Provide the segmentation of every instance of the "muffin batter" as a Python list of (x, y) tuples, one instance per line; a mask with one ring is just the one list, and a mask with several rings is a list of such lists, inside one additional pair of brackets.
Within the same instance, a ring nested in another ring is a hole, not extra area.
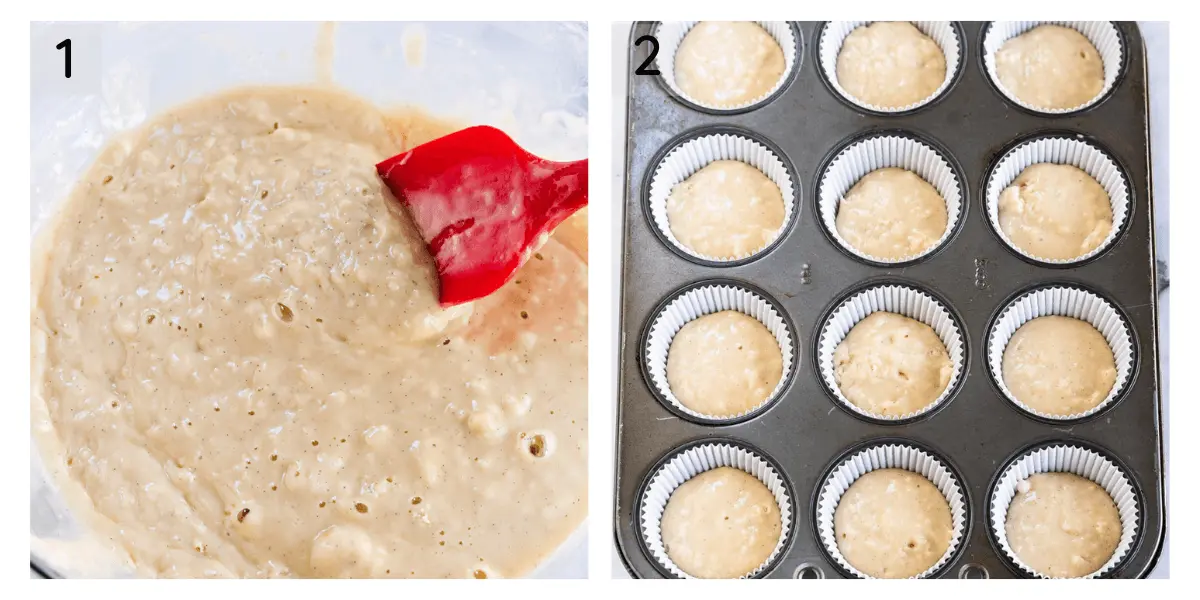
[(391, 119), (369, 104), (329, 89), (262, 87), (229, 92), (169, 111), (106, 148), (39, 240), (34, 256), (32, 333), (34, 433), (77, 513), (141, 576), (502, 577), (525, 575), (578, 527), (586, 513), (587, 284), (585, 263), (565, 246), (551, 239), (502, 291), (469, 307), (438, 308), (435, 270), (417, 232), (375, 175), (375, 162), (453, 129), (414, 114)]
[(676, 51), (674, 69), (675, 82), (684, 93), (700, 103), (717, 108), (738, 106), (758, 100), (771, 91), (784, 75), (785, 61), (783, 50), (773, 36), (755, 22), (704, 21), (696, 24), (684, 37)]
[(998, 203), (1000, 228), (1014, 246), (1036, 257), (1065, 260), (1074, 259), (1090, 252), (1102, 244), (1112, 229), (1113, 217), (1110, 197), (1095, 179), (1076, 166), (1046, 163), (1027, 166), (1012, 184), (1001, 192)]
[(771, 555), (782, 533), (782, 524), (779, 506), (769, 489), (753, 475), (732, 467), (721, 467), (700, 474), (687, 481), (673, 492), (665, 508), (661, 522), (662, 539), (669, 558), (685, 573), (698, 578), (736, 578), (744, 576), (761, 566)]
[(906, 107), (929, 98), (945, 81), (947, 68), (945, 54), (935, 41), (908, 22), (875, 22), (856, 28), (846, 37), (838, 54), (836, 66), (837, 81), (846, 92), (861, 102), (883, 108), (893, 109)]
[(1067, 416), (1082, 413), (1100, 404), (1113, 389), (1117, 373), (1114, 355), (1106, 340), (1091, 324), (1075, 318), (1059, 316), (1045, 316), (1028, 321), (1014, 333), (1003, 353), (1002, 370), (1004, 383), (1016, 399), (1037, 411), (1048, 415)]
[(952, 372), (952, 363), (944, 344), (931, 327), (919, 321), (894, 313), (877, 311), (856, 324), (835, 350), (833, 360), (835, 380), (841, 393), (854, 405), (877, 417), (899, 418), (923, 409), (935, 401), (947, 389)]
[(928, 479), (919, 474), (902, 469), (889, 468), (876, 470), (862, 476), (849, 487), (838, 503), (834, 516), (834, 531), (839, 551), (851, 565), (869, 576), (879, 578), (907, 578), (916, 576), (935, 565), (949, 548), (952, 535), (952, 520), (949, 504), (941, 493)]
[(705, 256), (729, 259), (744, 258), (762, 249), (776, 239), (784, 223), (785, 206), (780, 188), (757, 168), (737, 160), (718, 160), (702, 168), (674, 187), (666, 200), (667, 218), (672, 235), (686, 247)]
[(743, 414), (757, 407), (767, 400), (782, 377), (782, 352), (774, 335), (758, 320), (738, 311), (727, 310), (706, 315), (685, 324), (673, 338), (668, 353), (666, 369), (668, 384), (673, 395), (686, 407), (701, 414), (713, 417), (732, 417)]
[(934, 187), (913, 172), (898, 168), (884, 168), (869, 173), (857, 182), (839, 202), (836, 220), (837, 231), (853, 248), (870, 256), (887, 260), (899, 260), (919, 255), (934, 246), (945, 232), (948, 220), (946, 203)]
[(1083, 577), (1096, 571), (1111, 559), (1119, 543), (1122, 531), (1118, 510), (1109, 494), (1095, 482), (1071, 473), (1041, 473), (1017, 484), (1017, 493), (1009, 507), (1005, 527), (1008, 543), (1020, 560), (1040, 574), (1062, 578)]
[(1004, 88), (1022, 102), (1043, 109), (1071, 109), (1089, 102), (1102, 91), (1104, 83), (1104, 70), (1102, 61), (1096, 48), (1086, 37), (1074, 29), (1057, 25), (1041, 25), (1005, 42), (995, 54), (996, 74)]

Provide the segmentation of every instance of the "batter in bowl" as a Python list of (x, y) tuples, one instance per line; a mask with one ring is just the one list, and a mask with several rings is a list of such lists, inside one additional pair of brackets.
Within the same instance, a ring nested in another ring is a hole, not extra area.
[(834, 375), (838, 388), (848, 401), (872, 415), (884, 418), (900, 418), (926, 408), (942, 394), (949, 384), (953, 366), (947, 350), (941, 340), (930, 326), (905, 316), (878, 310), (857, 323), (835, 350), (833, 357)]
[(1040, 413), (1057, 416), (1076, 415), (1096, 407), (1108, 396), (1115, 384), (1117, 373), (1114, 355), (1103, 335), (1088, 322), (1065, 316), (1045, 316), (1028, 321), (1014, 333), (1004, 351), (1002, 369), (1004, 383), (1017, 400)]
[(703, 316), (684, 325), (672, 340), (667, 359), (666, 374), (671, 393), (687, 408), (710, 417), (734, 417), (750, 411), (767, 401), (782, 377), (782, 353), (776, 337), (757, 319), (737, 311), (727, 310)]
[(1102, 186), (1086, 172), (1072, 165), (1038, 163), (1023, 170), (1013, 183), (1001, 192), (998, 203), (1000, 229), (1017, 248), (1039, 258), (1067, 260), (1080, 257), (1100, 246), (1113, 228), (1113, 215), (1110, 197)]
[(1051, 577), (1083, 577), (1096, 571), (1111, 559), (1120, 541), (1122, 529), (1119, 513), (1110, 495), (1093, 481), (1072, 473), (1037, 473), (1017, 485), (1017, 493), (1009, 506), (1005, 526), (1008, 543), (1020, 560), (1040, 574)]
[(839, 551), (852, 566), (870, 576), (880, 578), (907, 578), (916, 576), (934, 566), (949, 548), (952, 535), (952, 520), (949, 504), (939, 490), (924, 476), (904, 469), (889, 468), (872, 471), (858, 478), (840, 499), (834, 514), (834, 531)]
[(683, 92), (700, 103), (717, 108), (738, 106), (760, 99), (773, 89), (784, 76), (785, 60), (782, 48), (773, 36), (759, 24), (752, 22), (705, 21), (697, 24), (686, 34), (676, 50), (674, 72), (675, 82)]
[(552, 238), (502, 291), (469, 307), (438, 308), (435, 270), (418, 234), (374, 172), (376, 162), (453, 129), (416, 114), (394, 119), (356, 98), (325, 88), (260, 87), (233, 91), (169, 111), (107, 147), (40, 237), (34, 256), (32, 333), (34, 433), (75, 510), (140, 576), (509, 577), (528, 573), (575, 529), (586, 515), (587, 268), (577, 253)]
[(668, 222), (673, 236), (686, 247), (702, 255), (724, 259), (745, 258), (762, 249), (777, 238), (784, 223), (785, 207), (780, 187), (754, 166), (735, 160), (719, 160), (705, 166), (674, 187), (666, 201)]
[(721, 467), (697, 475), (680, 486), (672, 494), (664, 510), (661, 523), (662, 539), (669, 558), (686, 573), (697, 578), (736, 578), (744, 576), (761, 566), (771, 555), (782, 533), (782, 522), (779, 506), (769, 489), (753, 475), (732, 467)]
[(1102, 91), (1104, 83), (1104, 67), (1096, 47), (1082, 34), (1074, 29), (1057, 25), (1041, 25), (1005, 42), (995, 54), (996, 74), (1004, 88), (1019, 100), (1035, 107), (1045, 109), (1071, 109), (1089, 102)]
[(898, 109), (918, 103), (930, 97), (945, 81), (947, 68), (945, 54), (935, 41), (908, 22), (875, 22), (855, 28), (845, 39), (837, 57), (836, 69), (837, 81), (845, 91), (861, 102), (886, 109)]
[(839, 202), (836, 220), (838, 234), (853, 248), (872, 257), (888, 260), (901, 260), (921, 254), (934, 246), (946, 231), (948, 219), (947, 203), (932, 185), (911, 171), (898, 168), (885, 168), (870, 172), (857, 182)]

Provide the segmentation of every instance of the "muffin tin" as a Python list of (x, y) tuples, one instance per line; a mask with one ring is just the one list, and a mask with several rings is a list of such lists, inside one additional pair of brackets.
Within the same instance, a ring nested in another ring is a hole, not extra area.
[[(1120, 72), (1110, 92), (1086, 110), (1049, 115), (1020, 107), (997, 90), (986, 74), (982, 53), (988, 23), (954, 23), (961, 35), (962, 65), (948, 89), (932, 102), (911, 111), (889, 115), (870, 112), (842, 99), (822, 75), (817, 60), (823, 23), (797, 22), (799, 51), (794, 75), (777, 94), (741, 113), (711, 111), (680, 101), (656, 75), (629, 76), (617, 427), (614, 535), (626, 568), (634, 577), (675, 577), (650, 553), (641, 525), (643, 495), (659, 468), (696, 444), (725, 444), (752, 449), (777, 467), (794, 499), (793, 530), (778, 557), (752, 576), (778, 578), (855, 578), (823, 546), (816, 517), (825, 480), (850, 456), (883, 444), (921, 448), (958, 476), (966, 501), (965, 530), (958, 550), (931, 573), (931, 577), (1004, 578), (1033, 576), (1007, 556), (991, 526), (991, 501), (1001, 477), (1024, 457), (1043, 448), (1085, 448), (1115, 465), (1129, 480), (1136, 528), (1126, 553), (1100, 576), (1132, 579), (1150, 574), (1162, 550), (1165, 516), (1157, 335), (1157, 311), (1144, 46), (1136, 25), (1118, 22), (1122, 45)], [(769, 405), (729, 424), (695, 417), (672, 407), (655, 391), (646, 371), (646, 335), (658, 311), (678, 296), (707, 283), (744, 285), (779, 308), (795, 330), (796, 367)], [(909, 286), (938, 299), (962, 326), (964, 359), (960, 381), (937, 409), (891, 423), (855, 413), (833, 397), (820, 376), (818, 344), (828, 316), (854, 294), (879, 285)], [(764, 141), (792, 170), (798, 207), (778, 241), (751, 259), (724, 264), (697, 259), (666, 242), (647, 211), (650, 182), (658, 163), (675, 146), (708, 134), (742, 132)], [(1082, 289), (1111, 302), (1132, 339), (1131, 369), (1117, 396), (1099, 410), (1078, 419), (1052, 420), (1028, 413), (1007, 399), (990, 372), (987, 350), (990, 329), (1006, 308), (1032, 291), (1055, 287)], [(878, 132), (913, 137), (939, 150), (963, 180), (961, 219), (947, 240), (931, 253), (901, 264), (875, 264), (840, 247), (823, 223), (818, 208), (819, 185), (825, 169), (845, 146)], [(989, 222), (985, 198), (988, 175), (1008, 151), (1029, 140), (1046, 136), (1066, 136), (1087, 141), (1113, 160), (1129, 185), (1128, 213), (1114, 241), (1097, 255), (1069, 264), (1040, 263), (1007, 246)], [(638, 22), (630, 38), (630, 65), (642, 64), (652, 47), (631, 42), (656, 30), (656, 22)]]

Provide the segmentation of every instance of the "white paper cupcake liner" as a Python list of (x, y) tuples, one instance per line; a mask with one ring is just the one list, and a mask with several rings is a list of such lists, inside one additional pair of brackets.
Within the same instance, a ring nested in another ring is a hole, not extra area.
[[(680, 295), (665, 306), (654, 316), (649, 329), (644, 350), (646, 369), (650, 383), (666, 401), (680, 412), (710, 423), (732, 422), (754, 413), (778, 400), (791, 375), (798, 349), (794, 341), (795, 337), (787, 321), (771, 302), (759, 294), (736, 284), (713, 284), (694, 288)], [(702, 316), (726, 310), (734, 310), (754, 318), (764, 325), (775, 338), (781, 351), (783, 368), (780, 379), (768, 397), (758, 405), (737, 415), (718, 417), (701, 413), (685, 406), (672, 392), (669, 386), (666, 373), (667, 358), (673, 338), (684, 325)]]
[[(989, 332), (987, 343), (988, 366), (993, 378), (1007, 399), (1025, 412), (1045, 419), (1066, 421), (1083, 418), (1099, 412), (1114, 402), (1126, 387), (1132, 375), (1135, 358), (1135, 345), (1128, 324), (1113, 304), (1093, 293), (1075, 287), (1050, 287), (1036, 290), (1020, 296), (1005, 307)], [(1038, 411), (1018, 400), (1004, 382), (1003, 371), (1003, 356), (1009, 342), (1019, 327), (1034, 319), (1052, 315), (1070, 317), (1085, 321), (1097, 329), (1108, 343), (1116, 361), (1117, 375), (1113, 388), (1101, 403), (1089, 410), (1065, 416), (1053, 415)]]
[(838, 547), (834, 527), (834, 515), (841, 498), (853, 483), (866, 474), (879, 469), (895, 468), (911, 471), (928, 479), (943, 495), (949, 505), (952, 521), (952, 536), (948, 549), (934, 565), (912, 578), (917, 579), (928, 577), (943, 567), (955, 554), (963, 539), (967, 524), (968, 503), (961, 484), (947, 465), (929, 453), (917, 447), (903, 444), (881, 444), (868, 447), (843, 460), (827, 477), (823, 483), (817, 504), (816, 515), (818, 537), (829, 555), (845, 570), (860, 578), (869, 579), (873, 578), (849, 563)]
[(823, 73), (833, 88), (844, 98), (859, 107), (879, 113), (900, 113), (910, 111), (928, 104), (941, 96), (950, 86), (961, 67), (960, 59), (962, 43), (958, 31), (951, 22), (931, 21), (911, 22), (917, 29), (930, 38), (942, 49), (946, 64), (946, 76), (938, 88), (931, 94), (921, 101), (900, 107), (883, 107), (871, 104), (855, 97), (842, 87), (838, 80), (837, 71), (837, 60), (845, 40), (851, 32), (859, 27), (873, 23), (868, 21), (831, 21), (824, 24), (820, 37), (818, 60)]
[(704, 103), (685, 93), (677, 84), (674, 72), (676, 51), (684, 38), (699, 21), (669, 21), (659, 23), (653, 32), (659, 43), (659, 51), (655, 63), (661, 74), (660, 76), (669, 89), (689, 103), (714, 111), (741, 111), (759, 105), (776, 93), (788, 80), (796, 66), (798, 60), (797, 49), (797, 33), (787, 21), (755, 21), (772, 36), (782, 49), (784, 56), (784, 69), (779, 79), (771, 89), (751, 101), (737, 104), (721, 106)]
[[(1121, 73), (1123, 62), (1123, 49), (1121, 36), (1113, 22), (1093, 21), (995, 21), (988, 24), (983, 42), (984, 63), (986, 72), (995, 86), (1012, 102), (1026, 109), (1045, 114), (1063, 114), (1082, 110), (1096, 104), (1110, 92)], [(1004, 86), (997, 74), (995, 56), (1004, 43), (1038, 26), (1048, 24), (1064, 26), (1078, 31), (1095, 46), (1102, 61), (1104, 72), (1104, 82), (1101, 90), (1095, 97), (1078, 106), (1062, 109), (1041, 108), (1022, 101)]]
[[(1022, 143), (1008, 151), (989, 174), (985, 192), (985, 202), (989, 220), (993, 228), (1006, 245), (1025, 257), (1045, 263), (1063, 265), (1085, 261), (1102, 253), (1110, 247), (1123, 229), (1130, 205), (1129, 186), (1124, 174), (1115, 161), (1104, 151), (1079, 137), (1068, 137), (1059, 135), (1034, 139)], [(1029, 166), (1042, 163), (1072, 165), (1084, 171), (1099, 183), (1109, 196), (1113, 215), (1112, 228), (1101, 244), (1091, 251), (1072, 259), (1054, 259), (1037, 256), (1016, 246), (1001, 228), (999, 218), (999, 199), (1002, 192)]]
[(782, 525), (778, 542), (767, 559), (755, 569), (741, 578), (749, 578), (759, 575), (772, 566), (783, 550), (789, 537), (795, 512), (794, 505), (783, 476), (767, 459), (756, 452), (734, 444), (713, 442), (700, 444), (676, 454), (654, 473), (642, 494), (639, 518), (645, 546), (653, 558), (670, 573), (680, 578), (694, 578), (681, 569), (670, 559), (662, 542), (661, 527), (662, 516), (671, 495), (682, 484), (701, 473), (722, 467), (736, 468), (752, 475), (764, 484), (774, 497), (779, 507)]
[(1016, 492), (1017, 485), (1035, 474), (1058, 472), (1072, 473), (1093, 481), (1109, 494), (1117, 507), (1122, 526), (1122, 535), (1113, 556), (1100, 569), (1082, 578), (1093, 578), (1103, 576), (1115, 568), (1128, 553), (1135, 541), (1137, 533), (1139, 508), (1137, 495), (1129, 477), (1115, 463), (1096, 451), (1065, 443), (1041, 448), (1028, 453), (1015, 461), (1006, 469), (993, 489), (990, 507), (990, 527), (1000, 547), (1009, 560), (1027, 574), (1042, 578), (1051, 578), (1037, 572), (1018, 558), (1007, 540), (1006, 525), (1008, 511)]
[[(673, 246), (687, 255), (697, 259), (717, 263), (741, 261), (758, 257), (781, 237), (792, 221), (796, 210), (796, 187), (792, 174), (782, 159), (762, 143), (744, 135), (721, 133), (714, 133), (687, 140), (669, 151), (656, 166), (649, 190), (649, 208), (653, 224)], [(666, 206), (668, 197), (674, 187), (702, 168), (718, 160), (736, 160), (755, 167), (779, 187), (784, 203), (784, 219), (777, 232), (763, 246), (744, 256), (711, 256), (700, 253), (688, 247), (676, 238), (670, 228)]]
[[(902, 263), (922, 258), (942, 247), (954, 231), (961, 217), (963, 186), (948, 160), (932, 147), (916, 139), (899, 135), (884, 135), (864, 138), (843, 149), (827, 167), (821, 177), (818, 195), (818, 212), (827, 231), (844, 249), (861, 258), (879, 263)], [(867, 174), (888, 167), (901, 168), (913, 172), (932, 185), (946, 202), (948, 220), (946, 229), (936, 243), (922, 252), (896, 259), (882, 258), (868, 254), (852, 246), (837, 230), (836, 220), (840, 204), (846, 193)]]
[[(858, 292), (840, 304), (827, 319), (821, 330), (817, 349), (820, 374), (829, 389), (841, 404), (858, 415), (880, 421), (897, 421), (909, 419), (928, 413), (946, 402), (956, 388), (964, 370), (966, 349), (963, 331), (946, 307), (927, 293), (906, 285), (884, 284), (871, 287)], [(837, 383), (833, 356), (838, 346), (846, 337), (854, 326), (871, 314), (880, 311), (895, 313), (914, 319), (931, 327), (945, 346), (952, 362), (952, 371), (949, 384), (933, 402), (918, 411), (898, 416), (885, 416), (872, 413), (850, 402), (841, 391)]]

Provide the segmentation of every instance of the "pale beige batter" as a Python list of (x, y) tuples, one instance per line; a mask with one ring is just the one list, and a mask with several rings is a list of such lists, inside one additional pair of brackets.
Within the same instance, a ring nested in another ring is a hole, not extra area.
[(1114, 355), (1105, 338), (1089, 323), (1075, 318), (1059, 316), (1046, 316), (1031, 320), (1020, 327), (1013, 335), (1004, 351), (1002, 365), (1004, 383), (1016, 399), (1039, 412), (1059, 416), (1079, 414), (1099, 405), (1111, 391), (1115, 383), (1117, 373)]
[(711, 257), (730, 259), (743, 258), (757, 252), (776, 239), (784, 223), (785, 207), (780, 188), (757, 168), (737, 160), (718, 160), (700, 169), (672, 189), (666, 201), (668, 224), (676, 240), (695, 252)]
[(1017, 484), (1017, 493), (1009, 507), (1005, 527), (1008, 543), (1020, 560), (1040, 574), (1052, 577), (1069, 578), (1086, 576), (1101, 568), (1111, 558), (1119, 543), (1122, 531), (1119, 513), (1110, 495), (1096, 483), (1072, 473), (1041, 473)]
[(766, 401), (782, 377), (782, 354), (778, 341), (760, 321), (741, 312), (727, 310), (703, 316), (684, 325), (672, 340), (668, 353), (666, 368), (668, 384), (673, 395), (685, 406), (701, 414), (713, 417), (731, 417), (746, 413)]
[(877, 258), (892, 260), (904, 259), (918, 255), (934, 246), (945, 232), (948, 220), (947, 204), (932, 185), (911, 171), (898, 168), (885, 168), (870, 172), (861, 179), (847, 192), (838, 205), (836, 220), (837, 231), (854, 249)]
[(715, 107), (731, 107), (758, 100), (769, 92), (783, 76), (785, 65), (784, 53), (778, 42), (761, 26), (753, 22), (706, 21), (698, 23), (686, 34), (676, 50), (674, 72), (675, 82), (683, 92), (700, 103)]
[(1041, 25), (1006, 41), (995, 54), (996, 73), (1003, 87), (1021, 101), (1038, 108), (1049, 109), (1070, 109), (1089, 102), (1101, 92), (1104, 82), (1103, 63), (1095, 46), (1083, 35), (1074, 29), (1057, 25)]
[(851, 565), (869, 576), (879, 578), (907, 578), (915, 576), (934, 566), (949, 548), (952, 535), (952, 520), (949, 504), (941, 493), (928, 479), (919, 474), (902, 469), (889, 468), (872, 471), (857, 479), (847, 490), (840, 500), (834, 514), (834, 531), (839, 551)]
[(697, 475), (680, 486), (673, 492), (665, 508), (661, 522), (662, 539), (669, 558), (685, 573), (698, 578), (736, 578), (744, 576), (761, 566), (770, 556), (781, 536), (782, 524), (779, 506), (770, 490), (753, 475), (732, 467), (721, 467)]
[(76, 511), (140, 576), (505, 577), (525, 575), (575, 530), (586, 514), (587, 268), (577, 254), (551, 239), (504, 289), (470, 307), (439, 310), (433, 264), (411, 223), (375, 174), (375, 163), (453, 128), (416, 115), (392, 119), (363, 101), (323, 88), (259, 87), (229, 92), (169, 111), (107, 147), (42, 236), (34, 255), (32, 334), (34, 433)]
[(923, 101), (937, 91), (945, 80), (947, 67), (944, 53), (934, 40), (908, 22), (875, 22), (855, 28), (845, 39), (837, 57), (836, 70), (838, 82), (844, 90), (859, 101), (879, 107), (892, 109), (905, 107)]
[(1023, 170), (1016, 180), (1001, 192), (998, 203), (1000, 227), (1009, 240), (1019, 249), (1040, 258), (1068, 260), (1082, 256), (1100, 246), (1111, 231), (1113, 224), (1111, 200), (1104, 188), (1091, 176), (1075, 166), (1047, 163), (1033, 164)]
[(931, 327), (919, 321), (893, 313), (878, 310), (856, 324), (835, 350), (833, 360), (835, 380), (841, 393), (853, 404), (875, 416), (897, 418), (919, 411), (935, 401), (947, 389), (952, 372), (952, 363), (944, 344)]

